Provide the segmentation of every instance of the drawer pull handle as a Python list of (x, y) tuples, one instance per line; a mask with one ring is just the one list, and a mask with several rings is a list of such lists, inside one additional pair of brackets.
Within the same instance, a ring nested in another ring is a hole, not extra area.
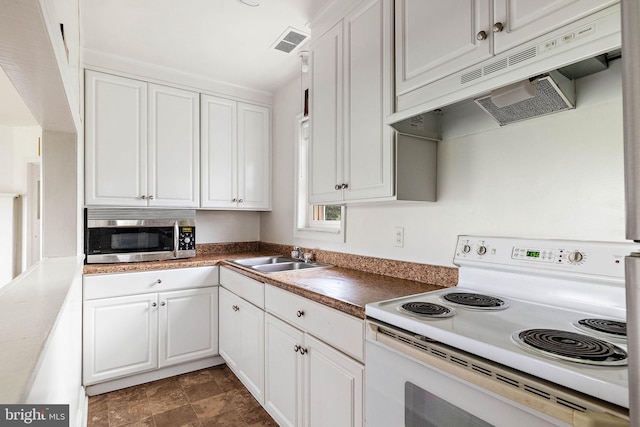
[(162, 282), (162, 280), (161, 279), (157, 279), (154, 283), (154, 285), (157, 284), (161, 284)]
[(304, 311), (300, 310), (298, 310), (296, 314), (299, 318), (303, 316), (304, 315)]

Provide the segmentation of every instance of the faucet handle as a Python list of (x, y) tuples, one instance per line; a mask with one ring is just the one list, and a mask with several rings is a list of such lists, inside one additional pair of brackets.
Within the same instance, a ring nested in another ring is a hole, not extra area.
[(313, 254), (308, 252), (303, 254), (304, 262), (308, 263), (309, 262), (310, 262), (313, 256)]

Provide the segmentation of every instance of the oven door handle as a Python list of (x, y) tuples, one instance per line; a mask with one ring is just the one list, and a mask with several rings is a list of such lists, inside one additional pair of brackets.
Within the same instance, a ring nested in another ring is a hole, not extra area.
[(179, 245), (180, 241), (179, 230), (179, 225), (177, 220), (175, 221), (174, 222), (174, 248), (173, 255), (174, 253), (174, 258), (178, 258)]

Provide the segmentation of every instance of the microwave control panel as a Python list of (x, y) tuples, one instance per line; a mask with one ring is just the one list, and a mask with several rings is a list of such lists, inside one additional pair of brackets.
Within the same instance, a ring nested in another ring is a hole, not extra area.
[(191, 226), (179, 226), (179, 251), (195, 250), (195, 227)]

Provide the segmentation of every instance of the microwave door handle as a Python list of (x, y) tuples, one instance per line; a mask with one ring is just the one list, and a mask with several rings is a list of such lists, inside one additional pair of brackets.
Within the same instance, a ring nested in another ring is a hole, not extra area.
[(175, 221), (174, 224), (174, 258), (178, 258), (179, 242), (180, 244), (179, 233), (179, 228), (178, 221)]

